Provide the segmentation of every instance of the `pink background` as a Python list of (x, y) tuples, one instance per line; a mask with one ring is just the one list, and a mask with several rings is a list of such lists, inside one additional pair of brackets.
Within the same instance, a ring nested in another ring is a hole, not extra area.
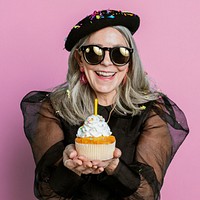
[(19, 106), (20, 101), (25, 94), (31, 90), (44, 90), (62, 83), (65, 79), (67, 68), (67, 64), (68, 54), (63, 49), (64, 39), (71, 27), (80, 19), (95, 10), (111, 8), (123, 10), (130, 10), (140, 15), (141, 19), (141, 26), (135, 37), (144, 67), (153, 80), (163, 92), (168, 94), (185, 112), (190, 126), (190, 134), (179, 150), (168, 170), (162, 190), (162, 200), (178, 200), (199, 199), (199, 183), (200, 175), (199, 171), (200, 159), (199, 155), (200, 151), (198, 146), (200, 139), (199, 130), (196, 124), (200, 123), (197, 114), (199, 107), (200, 92), (198, 88), (200, 84), (199, 78), (200, 56), (200, 42), (199, 38), (200, 32), (200, 0), (183, 0), (179, 1), (171, 0), (164, 1), (158, 0), (104, 0), (100, 1), (88, 0), (74, 0), (70, 1), (64, 0), (28, 0), (0, 0), (0, 85), (1, 89), (0, 106), (1, 115), (0, 124), (0, 157), (1, 161), (0, 180), (0, 189), (1, 199), (10, 200), (34, 200), (33, 192), (34, 164), (30, 147), (23, 132), (22, 117)]

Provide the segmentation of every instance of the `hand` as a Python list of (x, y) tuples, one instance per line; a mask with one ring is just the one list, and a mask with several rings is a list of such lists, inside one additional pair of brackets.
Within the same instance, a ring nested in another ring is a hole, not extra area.
[(118, 165), (120, 156), (121, 156), (121, 152), (120, 149), (116, 148), (115, 149), (115, 150), (113, 154), (113, 158), (108, 160), (102, 161), (92, 161), (92, 163), (93, 165), (98, 167), (99, 168), (103, 168), (103, 170), (105, 170), (108, 175), (114, 174), (113, 173)]
[(64, 166), (71, 170), (80, 176), (82, 174), (91, 174), (89, 173), (96, 174), (100, 173), (105, 170), (104, 169), (103, 167), (99, 166), (93, 164), (92, 161), (88, 160), (85, 156), (78, 156), (77, 152), (75, 149), (75, 145), (73, 144), (69, 144), (71, 145), (66, 146), (65, 150), (63, 152), (63, 160)]

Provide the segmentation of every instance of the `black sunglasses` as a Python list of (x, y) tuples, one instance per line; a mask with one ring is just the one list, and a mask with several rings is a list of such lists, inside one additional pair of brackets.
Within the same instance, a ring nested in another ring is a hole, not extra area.
[(81, 46), (80, 49), (82, 51), (84, 59), (87, 63), (92, 65), (96, 65), (100, 63), (104, 60), (105, 55), (105, 51), (109, 51), (110, 60), (111, 60), (114, 65), (118, 66), (122, 66), (126, 64), (130, 61), (131, 55), (133, 53), (133, 49), (131, 48), (120, 46), (115, 47), (111, 48), (107, 47), (101, 47), (97, 45), (89, 45), (85, 46)]

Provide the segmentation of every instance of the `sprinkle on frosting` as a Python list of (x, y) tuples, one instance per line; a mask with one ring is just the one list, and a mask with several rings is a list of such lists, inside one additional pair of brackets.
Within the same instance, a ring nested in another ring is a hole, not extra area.
[(95, 137), (106, 136), (110, 136), (112, 133), (108, 125), (105, 121), (105, 120), (102, 116), (98, 115), (90, 115), (85, 121), (83, 125), (79, 128), (76, 136), (79, 137), (83, 138), (86, 137)]

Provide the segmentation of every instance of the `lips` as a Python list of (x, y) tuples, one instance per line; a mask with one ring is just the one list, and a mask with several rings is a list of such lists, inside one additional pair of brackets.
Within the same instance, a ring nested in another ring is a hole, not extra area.
[(110, 72), (100, 71), (96, 71), (96, 74), (99, 76), (109, 78), (107, 77), (112, 77), (117, 73), (115, 72)]

